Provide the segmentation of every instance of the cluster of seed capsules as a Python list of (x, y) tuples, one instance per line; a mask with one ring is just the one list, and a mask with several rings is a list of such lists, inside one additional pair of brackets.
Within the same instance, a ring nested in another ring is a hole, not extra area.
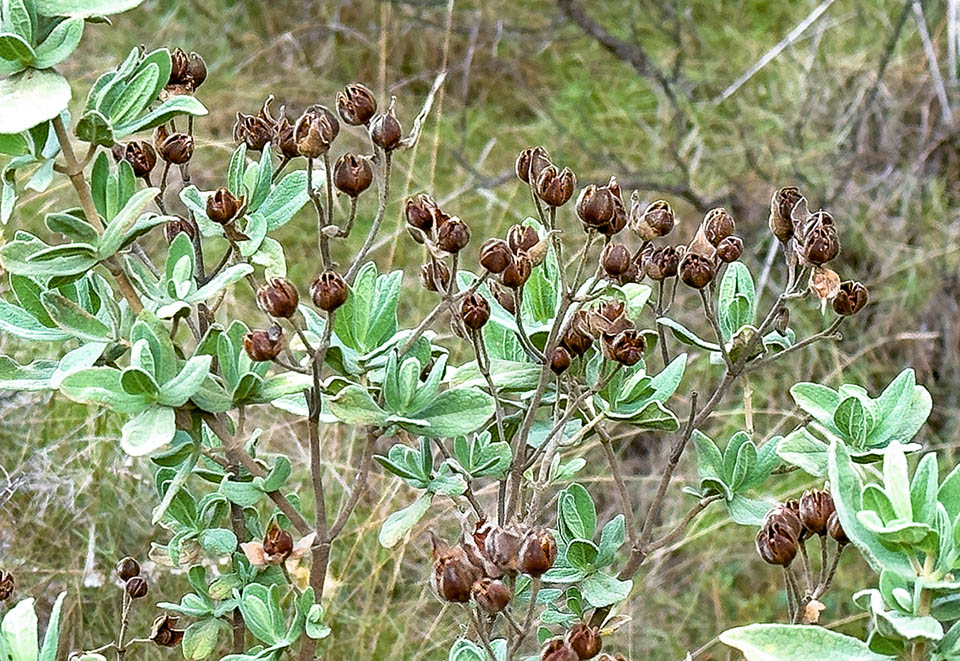
[(756, 538), (756, 548), (761, 558), (769, 564), (789, 567), (805, 540), (812, 535), (817, 535), (822, 539), (829, 534), (841, 547), (849, 542), (837, 515), (832, 497), (826, 489), (804, 492), (800, 500), (791, 499), (773, 508), (766, 516)]

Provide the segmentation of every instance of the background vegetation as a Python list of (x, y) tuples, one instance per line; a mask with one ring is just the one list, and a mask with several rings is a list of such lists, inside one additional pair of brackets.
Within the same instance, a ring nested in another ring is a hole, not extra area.
[[(415, 282), (421, 251), (403, 232), (398, 201), (407, 194), (425, 190), (470, 223), (476, 237), (496, 236), (531, 212), (527, 193), (511, 173), (520, 148), (542, 143), (585, 184), (616, 174), (628, 189), (671, 200), (681, 219), (677, 240), (689, 240), (704, 210), (721, 203), (732, 210), (750, 252), (743, 259), (762, 281), (768, 256), (767, 203), (775, 187), (797, 183), (812, 203), (828, 207), (840, 223), (845, 267), (870, 287), (871, 305), (846, 328), (843, 341), (783, 360), (777, 372), (752, 381), (757, 435), (764, 438), (796, 420), (786, 389), (800, 379), (858, 382), (875, 391), (908, 364), (933, 394), (935, 407), (921, 441), (946, 450), (945, 470), (955, 464), (960, 378), (960, 230), (958, 211), (960, 156), (952, 110), (959, 105), (952, 1), (923, 3), (923, 31), (910, 0), (828, 0), (822, 3), (749, 0), (532, 1), (150, 0), (85, 41), (67, 76), (88, 85), (138, 43), (199, 51), (211, 73), (198, 95), (211, 112), (197, 124), (201, 148), (191, 170), (201, 188), (212, 188), (209, 167), (223, 167), (232, 149), (231, 130), (236, 111), (254, 112), (269, 93), (296, 115), (311, 102), (331, 103), (336, 90), (351, 80), (365, 81), (378, 93), (397, 96), (400, 119), (408, 125), (439, 69), (449, 69), (445, 88), (419, 148), (399, 159), (399, 188), (387, 216), (387, 237), (373, 254), (381, 267), (406, 268), (401, 314), (412, 321), (431, 301)], [(19, 594), (36, 596), (47, 609), (59, 589), (69, 590), (64, 641), (71, 648), (90, 647), (111, 637), (120, 593), (110, 587), (113, 564), (126, 553), (145, 559), (152, 540), (165, 541), (169, 533), (149, 525), (153, 488), (148, 462), (128, 459), (116, 448), (120, 428), (111, 414), (36, 393), (0, 396), (0, 566), (16, 574)], [(415, 528), (407, 543), (389, 553), (377, 545), (376, 532), (385, 516), (411, 500), (406, 486), (377, 472), (333, 559), (327, 610), (335, 633), (322, 647), (330, 658), (441, 659), (463, 621), (429, 592), (427, 527), (452, 535), (457, 523), (448, 508)], [(702, 518), (684, 546), (651, 562), (639, 579), (616, 645), (633, 658), (681, 658), (729, 626), (783, 617), (778, 573), (761, 563), (753, 548), (753, 533), (715, 512)], [(621, 445), (635, 502), (649, 498), (665, 451), (660, 436), (648, 433)], [(868, 572), (851, 552), (843, 560), (838, 586), (827, 596), (824, 619), (857, 634), (865, 624), (852, 609), (849, 588)], [(281, 230), (292, 280), (305, 286), (317, 267), (308, 212)], [(265, 450), (306, 458), (305, 431), (271, 409), (250, 420), (265, 429)], [(134, 631), (145, 631), (155, 614), (152, 603), (175, 597), (187, 585), (185, 575), (150, 565), (150, 606), (136, 609)], [(10, 227), (35, 226), (72, 191), (63, 187), (28, 196)], [(352, 445), (330, 428), (324, 439), (332, 480), (350, 481), (339, 463)], [(742, 423), (735, 392), (715, 416), (709, 432), (719, 438)], [(734, 91), (729, 87), (776, 45), (786, 46)], [(25, 361), (28, 349), (0, 336), (0, 351)], [(703, 359), (689, 367), (687, 384), (711, 375)], [(817, 327), (812, 306), (808, 319), (792, 319), (799, 336)], [(603, 485), (609, 478), (589, 465), (579, 479)], [(696, 473), (689, 452), (675, 492)], [(369, 223), (374, 201), (361, 202), (360, 222)], [(810, 17), (810, 25), (787, 45), (781, 41)], [(794, 477), (784, 495), (810, 485)], [(240, 317), (249, 300), (227, 302)], [(934, 65), (924, 47), (924, 30), (937, 59)], [(567, 215), (568, 240), (576, 240), (576, 225)]]

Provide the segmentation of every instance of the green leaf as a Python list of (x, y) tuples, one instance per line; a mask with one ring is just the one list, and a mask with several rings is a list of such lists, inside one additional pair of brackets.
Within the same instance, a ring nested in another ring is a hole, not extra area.
[(739, 525), (756, 526), (760, 526), (771, 507), (769, 504), (746, 497), (740, 494), (735, 494), (732, 498), (726, 501), (727, 510), (732, 520)]
[(45, 40), (37, 47), (35, 67), (41, 69), (53, 67), (67, 58), (75, 51), (81, 40), (85, 21), (81, 18), (71, 18), (56, 25)]
[(823, 477), (827, 471), (827, 456), (828, 446), (824, 443), (810, 434), (804, 426), (793, 431), (781, 440), (777, 452), (778, 456), (789, 464), (797, 466), (814, 477)]
[(429, 508), (431, 501), (431, 495), (423, 494), (410, 505), (390, 515), (381, 527), (378, 537), (381, 546), (388, 548), (394, 547), (406, 534), (425, 514)]
[(343, 422), (350, 424), (368, 424), (383, 425), (388, 414), (377, 405), (366, 389), (358, 385), (351, 385), (344, 388), (332, 398), (326, 400), (330, 412)]
[(144, 0), (34, 0), (38, 13), (44, 16), (72, 16), (83, 17), (104, 16), (124, 12), (140, 5)]
[(41, 649), (39, 654), (38, 661), (55, 661), (56, 654), (59, 642), (59, 634), (60, 620), (63, 603), (67, 593), (64, 591), (59, 594), (51, 611)]
[(697, 347), (708, 351), (717, 352), (721, 351), (719, 345), (702, 339), (695, 334), (680, 323), (667, 317), (661, 317), (656, 320), (657, 324), (664, 326), (669, 329), (677, 340), (684, 344)]
[(748, 661), (882, 661), (892, 658), (871, 652), (866, 644), (858, 639), (817, 626), (774, 624), (752, 624), (747, 626), (730, 629), (719, 635), (721, 642), (740, 651)]
[(910, 490), (911, 507), (913, 514), (913, 520), (920, 523), (933, 524), (935, 519), (936, 513), (939, 474), (938, 469), (937, 455), (932, 452), (927, 454), (922, 458), (915, 471)]
[[(22, 308), (0, 299), (0, 331), (18, 338), (34, 341), (61, 341), (73, 337), (58, 328), (49, 328), (43, 324)], [(47, 312), (41, 307), (45, 316)]]
[(103, 114), (95, 110), (91, 110), (84, 113), (77, 122), (75, 129), (76, 136), (82, 141), (101, 146), (112, 146), (117, 142), (117, 138), (109, 121)]
[(0, 356), (0, 390), (31, 391), (49, 390), (57, 387), (50, 382), (58, 365), (57, 361), (43, 360), (37, 360), (27, 365), (20, 365), (12, 359), (6, 356)]
[(840, 402), (840, 396), (838, 392), (819, 383), (798, 383), (791, 387), (790, 392), (797, 406), (810, 415), (817, 421), (825, 425), (832, 425), (834, 412)]
[(51, 70), (28, 69), (10, 77), (0, 80), (0, 98), (4, 99), (0, 107), (0, 134), (18, 133), (57, 117), (67, 106), (71, 98), (71, 91), (68, 82), (59, 74)]
[(625, 537), (625, 520), (624, 515), (620, 514), (609, 521), (602, 529), (598, 555), (595, 562), (597, 567), (603, 567), (612, 563), (615, 558), (615, 554), (623, 544)]
[(596, 531), (597, 519), (596, 507), (590, 494), (582, 485), (574, 483), (561, 492), (558, 503), (558, 520), (562, 534), (567, 540), (577, 538), (592, 539)]
[(586, 576), (581, 585), (581, 590), (583, 597), (594, 609), (612, 605), (626, 598), (629, 594), (633, 585), (632, 580), (623, 581), (602, 572), (596, 572)]
[(204, 529), (198, 537), (198, 541), (204, 549), (218, 555), (226, 555), (236, 550), (238, 541), (236, 536), (231, 530), (223, 528)]
[(108, 367), (94, 367), (73, 372), (65, 377), (61, 383), (60, 388), (61, 392), (70, 399), (82, 403), (105, 405), (121, 413), (134, 414), (139, 413), (149, 406), (147, 397), (130, 395), (123, 389), (120, 381), (121, 375), (120, 370)]
[(36, 54), (30, 43), (21, 36), (13, 33), (0, 33), (0, 59), (18, 63), (21, 68), (33, 65), (36, 59)]
[(208, 111), (196, 97), (180, 95), (164, 101), (160, 106), (141, 116), (114, 127), (116, 138), (121, 139), (133, 133), (153, 128), (169, 121), (178, 115), (187, 114), (195, 116), (205, 116)]
[(5, 649), (11, 656), (13, 661), (34, 661), (38, 656), (38, 625), (33, 598), (28, 598), (19, 602), (7, 612), (0, 624), (0, 638), (2, 642), (0, 649)]
[(160, 192), (160, 188), (144, 188), (133, 195), (116, 215), (107, 225), (101, 238), (98, 250), (98, 256), (101, 260), (109, 257), (116, 253), (122, 245), (125, 235), (133, 228), (134, 224), (147, 207), (157, 196)]
[(305, 632), (308, 637), (315, 640), (326, 638), (331, 632), (331, 628), (323, 622), (324, 614), (321, 604), (313, 604), (308, 611), (305, 622)]
[(269, 645), (273, 645), (279, 642), (283, 634), (283, 617), (269, 591), (265, 586), (256, 583), (247, 585), (244, 589), (239, 603), (239, 607), (245, 623), (250, 631), (258, 640)]
[(568, 544), (565, 555), (568, 564), (573, 567), (585, 573), (592, 571), (600, 550), (592, 541), (584, 539), (573, 539)]
[(209, 373), (213, 356), (205, 355), (191, 357), (174, 378), (162, 385), (160, 390), (159, 403), (172, 407), (179, 407), (186, 403), (200, 388)]
[(111, 339), (112, 331), (107, 325), (82, 308), (76, 303), (52, 290), (44, 291), (41, 297), (42, 303), (45, 309), (57, 326), (77, 338), (90, 342), (102, 342)]
[(722, 329), (725, 341), (729, 340), (742, 326), (755, 323), (755, 289), (752, 277), (747, 267), (741, 262), (732, 262), (727, 268), (719, 286), (717, 309), (719, 321)]
[(35, 29), (36, 17), (33, 13), (33, 6), (32, 1), (28, 4), (23, 0), (4, 0), (0, 12), (2, 19), (0, 26), (4, 32), (11, 32), (20, 36), (26, 41), (32, 43)]
[(431, 437), (450, 437), (475, 431), (482, 427), (494, 414), (495, 406), (492, 397), (481, 391), (459, 388), (442, 392), (429, 404), (421, 410), (411, 414), (412, 418), (426, 420), (430, 427), (422, 428), (418, 425), (412, 425), (418, 433)]
[(150, 401), (156, 401), (159, 392), (159, 388), (155, 380), (151, 374), (142, 368), (131, 365), (123, 370), (121, 374), (121, 385), (125, 391), (131, 395), (138, 396), (142, 395)]
[(884, 490), (889, 498), (898, 517), (909, 521), (913, 519), (913, 514), (910, 496), (909, 478), (906, 458), (901, 445), (895, 441), (886, 450), (883, 464)]
[(182, 649), (184, 658), (190, 660), (197, 660), (204, 659), (215, 651), (222, 623), (216, 619), (206, 619), (192, 624), (185, 630), (182, 641)]
[(128, 454), (132, 456), (145, 456), (159, 449), (171, 441), (176, 431), (174, 409), (162, 406), (155, 406), (147, 409), (123, 425), (121, 439), (121, 448)]
[(866, 441), (867, 436), (875, 424), (872, 415), (858, 397), (852, 396), (842, 400), (834, 412), (833, 421), (837, 428), (852, 441), (855, 447), (862, 448)]

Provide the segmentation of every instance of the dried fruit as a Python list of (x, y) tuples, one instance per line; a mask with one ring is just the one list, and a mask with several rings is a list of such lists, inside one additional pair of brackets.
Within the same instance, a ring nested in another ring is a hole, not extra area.
[(615, 278), (620, 276), (628, 271), (632, 263), (632, 256), (626, 246), (622, 244), (610, 243), (605, 246), (601, 254), (600, 260), (603, 269), (610, 277)]
[(791, 186), (778, 189), (771, 198), (771, 209), (768, 224), (773, 234), (782, 242), (786, 242), (794, 235), (795, 231), (793, 216), (794, 211), (802, 201), (805, 209), (805, 201), (797, 187)]
[(346, 301), (349, 294), (349, 287), (341, 275), (331, 269), (326, 269), (317, 276), (311, 284), (310, 289), (311, 296), (315, 306), (327, 312), (331, 312), (337, 309)]
[(487, 270), (492, 273), (497, 274), (501, 273), (510, 266), (513, 260), (513, 256), (507, 243), (501, 239), (491, 238), (484, 242), (481, 247), (479, 260), (481, 265)]
[(372, 142), (383, 150), (388, 152), (397, 148), (400, 144), (402, 137), (402, 128), (395, 114), (394, 105), (392, 102), (386, 113), (376, 115), (371, 121), (369, 131)]
[(512, 289), (517, 289), (523, 286), (529, 278), (532, 272), (532, 264), (529, 258), (524, 252), (519, 252), (513, 262), (501, 273), (501, 279), (504, 285)]
[(476, 602), (483, 610), (492, 615), (503, 611), (511, 601), (512, 595), (510, 591), (501, 580), (484, 577), (474, 583), (471, 591), (473, 597)]
[(308, 107), (294, 125), (294, 140), (301, 155), (310, 159), (318, 158), (328, 151), (332, 142), (339, 135), (340, 126), (335, 114), (324, 106), (319, 104)]
[(849, 543), (850, 541), (845, 532), (839, 520), (838, 514), (835, 512), (828, 518), (828, 534), (841, 546)]
[(465, 325), (472, 330), (476, 331), (481, 329), (485, 325), (489, 319), (491, 310), (488, 300), (479, 294), (475, 293), (464, 298), (461, 304), (460, 313)]
[(649, 256), (644, 262), (644, 269), (647, 276), (656, 281), (660, 281), (677, 275), (682, 253), (682, 248), (675, 246), (663, 246), (654, 249)]
[(155, 129), (154, 138), (154, 144), (157, 152), (163, 160), (174, 165), (182, 165), (188, 162), (192, 158), (195, 148), (195, 142), (193, 137), (186, 133), (177, 133), (169, 134), (164, 124)]
[(368, 158), (347, 153), (339, 158), (334, 167), (334, 184), (337, 189), (347, 195), (355, 198), (369, 188), (373, 181), (373, 169)]
[(744, 249), (744, 245), (741, 238), (734, 236), (727, 236), (717, 245), (716, 254), (719, 259), (724, 262), (729, 263), (736, 261), (741, 257)]
[(376, 112), (377, 106), (376, 98), (371, 90), (361, 83), (356, 82), (346, 85), (344, 89), (337, 93), (336, 100), (337, 109), (340, 116), (346, 124), (356, 126), (367, 125)]
[(833, 309), (837, 314), (845, 316), (857, 314), (866, 304), (868, 300), (868, 290), (864, 285), (858, 282), (850, 281), (845, 281), (839, 284), (839, 289), (833, 301)]
[(0, 570), (0, 602), (4, 601), (11, 597), (15, 588), (15, 582), (13, 574), (10, 572)]
[(148, 585), (145, 579), (139, 576), (134, 576), (126, 581), (124, 589), (129, 598), (134, 599), (144, 598), (148, 592)]
[(534, 227), (521, 225), (512, 225), (507, 233), (507, 243), (511, 251), (515, 254), (528, 251), (540, 242), (539, 235)]
[(274, 522), (269, 527), (265, 534), (262, 542), (263, 546), (263, 550), (267, 557), (275, 560), (272, 563), (268, 558), (268, 564), (278, 564), (287, 558), (292, 552), (294, 548), (294, 542), (291, 533), (283, 529)]
[(629, 224), (631, 229), (644, 241), (649, 241), (668, 235), (673, 229), (676, 222), (675, 212), (666, 200), (657, 200), (643, 208), (638, 191), (634, 191), (631, 197), (630, 219)]
[(570, 353), (564, 346), (557, 346), (551, 354), (550, 363), (550, 369), (557, 375), (561, 374), (569, 368), (572, 360)]
[(257, 293), (257, 301), (260, 308), (272, 317), (283, 318), (292, 318), (296, 312), (299, 301), (299, 297), (296, 287), (289, 281), (284, 278), (276, 277), (270, 279), (260, 287)]
[(527, 148), (520, 152), (515, 165), (515, 171), (519, 179), (525, 183), (536, 182), (542, 170), (551, 164), (550, 154), (546, 149), (541, 146)]
[(732, 235), (735, 230), (735, 222), (732, 216), (724, 208), (714, 208), (707, 212), (703, 221), (703, 227), (704, 235), (711, 245), (718, 246), (722, 240)]
[(699, 254), (692, 252), (687, 252), (680, 261), (678, 269), (681, 280), (687, 285), (696, 289), (701, 289), (707, 286), (713, 279), (716, 273), (716, 269), (714, 261)]
[(420, 271), (420, 283), (427, 291), (442, 292), (447, 290), (450, 282), (450, 271), (444, 263), (439, 261), (431, 261), (422, 265)]
[(156, 165), (157, 159), (156, 151), (147, 141), (132, 141), (125, 144), (117, 143), (110, 149), (116, 162), (127, 161), (131, 166), (136, 178), (147, 178)]
[(450, 547), (432, 534), (434, 564), (431, 582), (438, 595), (444, 600), (452, 602), (465, 603), (470, 600), (474, 583), (481, 578), (480, 570), (470, 562), (462, 547)]
[(134, 558), (127, 556), (120, 560), (116, 568), (119, 579), (124, 582), (133, 577), (140, 575), (141, 569), (140, 565)]
[(584, 228), (588, 230), (595, 230), (606, 236), (610, 236), (622, 230), (626, 223), (626, 214), (622, 200), (619, 185), (615, 177), (611, 177), (609, 183), (605, 186), (589, 185), (582, 190), (577, 202), (576, 208), (577, 214)]
[(252, 360), (260, 362), (271, 361), (282, 351), (286, 344), (281, 327), (277, 324), (273, 324), (269, 329), (265, 330), (256, 329), (246, 334), (243, 339), (243, 349)]
[(567, 632), (567, 641), (570, 646), (577, 654), (579, 658), (584, 660), (593, 658), (599, 654), (602, 648), (602, 640), (598, 629), (585, 624), (581, 623), (576, 625)]
[(444, 222), (439, 228), (437, 232), (437, 247), (444, 251), (452, 254), (456, 253), (465, 248), (469, 241), (470, 237), (470, 230), (468, 225), (458, 217), (453, 217)]
[(520, 571), (535, 578), (540, 577), (553, 566), (556, 559), (557, 549), (556, 541), (551, 533), (547, 530), (529, 531), (525, 537), (519, 551), (519, 559)]
[(243, 197), (238, 198), (228, 189), (224, 187), (219, 187), (211, 196), (207, 198), (205, 209), (207, 217), (212, 221), (221, 225), (226, 225), (230, 223), (242, 214), (245, 206), (245, 202)]
[(567, 642), (562, 638), (555, 638), (546, 642), (540, 653), (540, 661), (579, 661), (579, 656)]
[(827, 533), (828, 522), (830, 517), (835, 511), (835, 505), (830, 493), (824, 490), (818, 490), (810, 492), (805, 492), (799, 502), (799, 512), (801, 523), (810, 533), (823, 536)]
[(164, 614), (155, 619), (149, 637), (150, 640), (160, 647), (165, 647), (170, 648), (178, 646), (181, 642), (184, 635), (184, 630), (176, 628), (179, 618), (175, 616)]
[(820, 210), (809, 219), (809, 224), (801, 248), (801, 254), (808, 264), (823, 265), (836, 257), (840, 251), (840, 245), (836, 227), (833, 217), (827, 212)]
[(551, 164), (540, 171), (536, 179), (535, 190), (537, 196), (547, 204), (553, 207), (558, 207), (567, 203), (571, 198), (576, 185), (576, 178), (573, 172), (566, 166), (561, 172), (556, 166)]

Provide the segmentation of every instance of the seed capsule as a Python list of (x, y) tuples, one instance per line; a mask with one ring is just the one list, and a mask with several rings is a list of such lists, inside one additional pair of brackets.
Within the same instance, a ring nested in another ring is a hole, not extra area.
[(452, 602), (465, 603), (470, 600), (473, 586), (482, 576), (480, 570), (470, 562), (462, 547), (451, 547), (438, 539), (431, 533), (434, 564), (431, 582), (435, 590), (442, 599)]
[(280, 150), (284, 158), (289, 160), (301, 156), (295, 139), (294, 126), (286, 117), (281, 109), (281, 115), (274, 128), (274, 134), (272, 141)]
[(567, 638), (568, 644), (577, 654), (579, 658), (583, 660), (590, 659), (598, 655), (602, 648), (602, 640), (600, 635), (598, 629), (582, 623), (576, 625), (568, 631)]
[(171, 72), (167, 82), (168, 86), (182, 87), (187, 92), (192, 92), (201, 86), (207, 76), (207, 67), (202, 57), (195, 52), (191, 52), (189, 56), (180, 48), (176, 48), (171, 53)]
[(679, 266), (679, 272), (680, 278), (686, 285), (696, 289), (701, 289), (707, 286), (713, 279), (716, 272), (716, 268), (713, 260), (693, 252), (687, 252), (680, 261)]
[(337, 93), (336, 100), (337, 109), (340, 116), (346, 124), (354, 126), (367, 125), (376, 112), (377, 108), (376, 98), (372, 91), (361, 83), (356, 82), (346, 85), (344, 89)]
[(474, 293), (464, 298), (461, 304), (460, 313), (465, 325), (472, 330), (476, 331), (481, 329), (489, 320), (491, 309), (488, 301), (481, 295)]
[(775, 507), (769, 511), (764, 519), (765, 523), (778, 522), (786, 526), (797, 539), (802, 540), (806, 538), (806, 531), (799, 517), (799, 502), (795, 499), (789, 499), (781, 505)]
[(647, 276), (656, 281), (660, 281), (677, 275), (682, 252), (682, 248), (675, 246), (663, 246), (654, 249), (650, 254), (648, 259), (644, 260), (644, 269)]
[(614, 337), (609, 350), (609, 358), (625, 366), (631, 366), (636, 364), (642, 358), (646, 345), (645, 341), (640, 332), (634, 329), (628, 329), (622, 331)]
[(519, 552), (520, 571), (534, 578), (540, 577), (553, 566), (556, 559), (557, 549), (556, 541), (551, 533), (545, 530), (530, 531), (524, 539)]
[(177, 47), (170, 53), (171, 57), (171, 69), (168, 84), (179, 85), (185, 83), (188, 69), (188, 56), (182, 48)]
[(513, 256), (507, 243), (501, 239), (491, 238), (484, 242), (481, 247), (479, 260), (481, 265), (488, 271), (495, 274), (501, 273), (513, 262)]
[(452, 254), (456, 253), (465, 248), (469, 241), (470, 237), (470, 233), (469, 226), (458, 217), (452, 217), (441, 225), (437, 232), (437, 247), (444, 251)]
[(227, 225), (236, 219), (242, 212), (244, 208), (244, 198), (238, 198), (228, 189), (224, 187), (219, 187), (211, 196), (207, 198), (205, 211), (208, 218), (215, 223), (222, 225)]
[(643, 241), (650, 241), (665, 236), (673, 230), (676, 221), (674, 211), (668, 202), (664, 200), (657, 200), (643, 208), (638, 191), (631, 194), (630, 227)]
[(450, 272), (446, 265), (441, 261), (423, 263), (420, 269), (420, 283), (426, 290), (436, 292), (442, 292), (447, 290), (450, 282)]
[(124, 590), (131, 599), (137, 599), (145, 597), (148, 592), (148, 585), (145, 579), (139, 576), (134, 576), (126, 581)]
[(120, 580), (125, 582), (129, 579), (140, 575), (141, 569), (140, 564), (134, 559), (128, 556), (120, 560), (116, 568), (117, 573)]
[(188, 162), (192, 158), (195, 148), (194, 138), (190, 135), (185, 133), (179, 133), (169, 134), (164, 124), (155, 129), (154, 138), (154, 143), (157, 151), (163, 160), (174, 165), (182, 165)]
[(503, 611), (511, 601), (512, 596), (510, 591), (502, 581), (495, 579), (485, 577), (475, 582), (471, 590), (473, 598), (476, 602), (483, 610), (492, 615)]
[(281, 562), (287, 558), (292, 552), (294, 547), (293, 537), (289, 532), (283, 529), (275, 523), (271, 523), (263, 539), (263, 547), (264, 553), (268, 556), (272, 556)]
[(602, 267), (608, 276), (615, 278), (620, 276), (628, 271), (632, 262), (632, 258), (629, 250), (622, 244), (611, 243), (606, 246), (601, 254), (601, 263)]
[(800, 203), (805, 201), (797, 187), (791, 186), (778, 189), (771, 198), (771, 208), (768, 223), (773, 234), (782, 242), (788, 241), (795, 233), (793, 214)]
[(835, 258), (840, 253), (840, 245), (836, 227), (833, 217), (827, 212), (820, 210), (811, 217), (809, 227), (805, 235), (801, 249), (802, 256), (809, 264), (822, 265)]
[(351, 197), (355, 198), (369, 188), (373, 181), (373, 169), (367, 158), (347, 153), (341, 156), (337, 161), (334, 168), (334, 184), (338, 190)]
[(126, 161), (131, 165), (136, 178), (145, 178), (151, 173), (157, 163), (157, 155), (153, 147), (147, 141), (132, 141), (125, 144), (117, 143), (110, 149), (116, 162)]
[(501, 273), (501, 279), (504, 285), (512, 289), (517, 289), (523, 286), (529, 278), (532, 272), (532, 264), (529, 258), (524, 252), (519, 252), (513, 262)]
[(190, 52), (186, 73), (187, 79), (186, 84), (194, 91), (204, 83), (207, 77), (208, 71), (205, 62), (201, 56), (195, 52)]
[(838, 514), (835, 512), (828, 518), (828, 534), (841, 546), (849, 543), (850, 541), (845, 532), (839, 520)]
[(735, 222), (732, 216), (724, 208), (714, 208), (707, 212), (704, 218), (703, 225), (704, 235), (711, 245), (718, 246), (721, 241), (734, 233), (735, 229)]
[(335, 114), (325, 106), (317, 104), (309, 107), (297, 121), (294, 127), (294, 137), (299, 153), (303, 156), (309, 158), (318, 158), (328, 151), (332, 142), (339, 135), (340, 126)]
[(430, 195), (423, 193), (414, 197), (408, 198), (405, 203), (404, 212), (407, 224), (427, 234), (431, 232), (440, 211), (438, 205)]
[(835, 508), (834, 502), (828, 491), (821, 490), (804, 493), (800, 500), (799, 511), (801, 523), (810, 533), (822, 536), (826, 535), (830, 515), (834, 514)]
[(555, 374), (559, 375), (568, 369), (571, 363), (571, 356), (568, 350), (562, 346), (557, 346), (551, 354), (550, 368)]
[(798, 551), (798, 541), (788, 527), (777, 521), (764, 526), (758, 533), (756, 540), (756, 546), (759, 554), (766, 563), (786, 567), (791, 564)]
[(541, 146), (527, 148), (520, 152), (515, 165), (515, 171), (519, 179), (525, 183), (536, 182), (542, 170), (551, 164), (550, 154), (546, 149)]
[(857, 314), (866, 304), (868, 300), (868, 290), (864, 285), (858, 282), (850, 281), (845, 281), (840, 284), (838, 293), (833, 300), (833, 309), (837, 314), (846, 316)]
[(273, 324), (268, 330), (253, 330), (245, 335), (242, 342), (244, 350), (251, 359), (259, 362), (272, 361), (282, 351), (286, 344), (281, 327), (277, 324)]
[(522, 251), (527, 251), (534, 247), (539, 241), (539, 236), (535, 228), (530, 226), (518, 225), (512, 225), (507, 233), (507, 243), (511, 251), (516, 254)]
[(541, 170), (537, 177), (535, 189), (537, 196), (547, 204), (553, 207), (558, 207), (567, 203), (571, 198), (576, 185), (576, 178), (573, 172), (566, 166), (561, 172), (555, 165), (549, 165)]
[(514, 315), (516, 311), (516, 305), (515, 298), (512, 292), (501, 286), (495, 281), (489, 283), (489, 289), (500, 306), (504, 308), (509, 314)]
[(579, 656), (567, 642), (561, 638), (555, 638), (546, 642), (540, 653), (540, 661), (579, 661)]
[(233, 131), (234, 141), (238, 144), (245, 144), (250, 151), (260, 151), (274, 139), (275, 129), (274, 122), (270, 120), (262, 109), (261, 115), (247, 115), (238, 112)]
[(615, 177), (611, 177), (609, 183), (605, 186), (589, 185), (582, 190), (577, 202), (576, 208), (577, 214), (584, 228), (588, 230), (595, 230), (606, 236), (610, 236), (622, 230), (626, 223), (626, 215), (621, 196), (619, 185)]
[(0, 571), (0, 602), (7, 600), (12, 596), (15, 588), (15, 581), (12, 572)]
[(562, 340), (562, 346), (566, 348), (572, 356), (582, 356), (588, 351), (594, 340), (593, 336), (589, 333), (589, 322), (587, 312), (581, 309), (575, 315)]
[(272, 317), (283, 318), (292, 318), (296, 312), (299, 301), (298, 291), (291, 282), (283, 278), (275, 277), (270, 279), (260, 287), (257, 293), (257, 300), (260, 308)]
[(331, 269), (326, 269), (313, 280), (310, 289), (311, 296), (315, 306), (325, 311), (330, 312), (337, 309), (347, 300), (349, 293), (349, 287), (341, 275)]
[(164, 614), (156, 618), (153, 624), (149, 639), (154, 642), (157, 646), (170, 648), (178, 646), (181, 642), (184, 635), (184, 630), (175, 628), (180, 618)]
[(196, 229), (192, 222), (176, 215), (175, 220), (168, 221), (164, 226), (164, 234), (168, 243), (172, 243), (178, 234), (185, 233), (193, 240), (196, 236)]
[(402, 138), (402, 127), (395, 114), (394, 105), (392, 102), (386, 113), (376, 115), (371, 121), (369, 131), (372, 142), (383, 150), (388, 152), (396, 148), (400, 145)]
[(729, 263), (736, 261), (741, 258), (744, 248), (743, 242), (741, 238), (734, 236), (728, 236), (720, 241), (717, 246), (716, 253), (717, 257), (724, 262)]

